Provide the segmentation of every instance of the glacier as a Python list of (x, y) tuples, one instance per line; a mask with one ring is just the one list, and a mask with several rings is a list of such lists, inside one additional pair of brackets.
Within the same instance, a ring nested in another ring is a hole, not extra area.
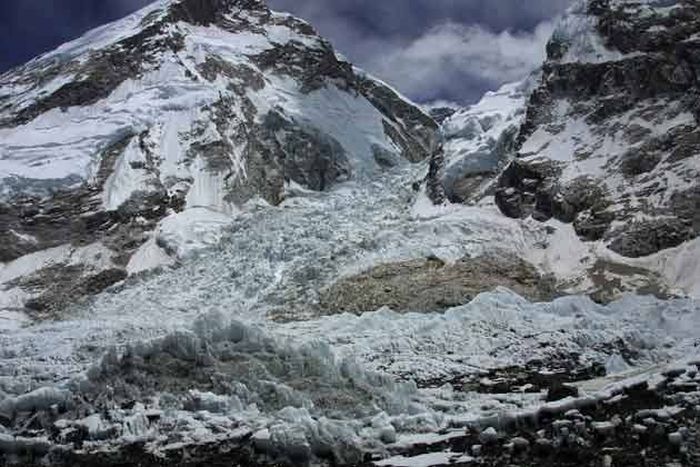
[(450, 381), (471, 376), (482, 379), (488, 370), (543, 361), (552, 370), (575, 354), (580, 367), (602, 362), (616, 378), (591, 389), (588, 397), (646, 368), (660, 373), (668, 362), (678, 362), (698, 354), (700, 304), (691, 299), (663, 300), (633, 295), (603, 306), (585, 297), (569, 296), (547, 303), (533, 303), (504, 288), (485, 293), (465, 305), (447, 311), (400, 314), (388, 309), (362, 314), (319, 316), (314, 310), (314, 291), (342, 276), (379, 262), (434, 254), (448, 261), (495, 248), (510, 248), (522, 255), (537, 254), (543, 227), (499, 216), (491, 206), (427, 206), (410, 185), (422, 168), (408, 166), (371, 181), (349, 182), (323, 194), (301, 190), (277, 207), (262, 207), (233, 220), (219, 245), (199, 250), (178, 266), (127, 280), (83, 305), (60, 321), (0, 327), (0, 414), (57, 410), (65, 414), (54, 424), (60, 435), (14, 441), (43, 453), (65, 446), (73, 432), (86, 433), (83, 451), (115, 450), (139, 440), (153, 453), (166, 453), (178, 447), (251, 438), (258, 452), (295, 463), (330, 457), (341, 463), (358, 463), (366, 453), (383, 458), (402, 451), (418, 436), (456, 436), (469, 424), (541, 408), (540, 394), (526, 392), (497, 395), (456, 391)]

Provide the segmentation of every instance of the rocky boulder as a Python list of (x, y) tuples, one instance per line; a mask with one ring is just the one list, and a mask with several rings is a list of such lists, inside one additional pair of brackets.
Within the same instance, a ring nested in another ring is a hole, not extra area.
[(473, 258), (464, 257), (453, 264), (448, 264), (437, 258), (429, 258), (379, 265), (363, 273), (339, 280), (321, 292), (320, 305), (322, 314), (343, 312), (360, 313), (386, 307), (398, 312), (434, 312), (466, 304), (480, 293), (491, 290), (496, 286), (506, 287), (534, 300), (548, 300), (555, 295), (554, 287), (550, 278), (542, 276), (532, 265), (510, 254), (495, 252), (491, 254)]

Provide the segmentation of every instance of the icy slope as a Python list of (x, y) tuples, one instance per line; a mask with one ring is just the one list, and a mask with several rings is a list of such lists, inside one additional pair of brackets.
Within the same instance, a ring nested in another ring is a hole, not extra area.
[[(544, 227), (502, 217), (494, 208), (470, 208), (458, 206), (436, 208), (427, 203), (423, 194), (413, 192), (410, 184), (424, 172), (424, 167), (410, 167), (389, 173), (369, 182), (349, 182), (323, 194), (299, 189), (278, 207), (262, 207), (237, 217), (220, 245), (193, 256), (176, 268), (147, 276), (144, 280), (133, 279), (94, 300), (80, 314), (95, 320), (95, 329), (85, 338), (108, 342), (113, 341), (113, 325), (98, 322), (104, 317), (130, 329), (121, 337), (129, 339), (141, 335), (140, 329), (154, 328), (157, 333), (167, 332), (169, 325), (184, 325), (206, 310), (219, 311), (255, 321), (265, 321), (272, 317), (288, 317), (296, 320), (316, 317), (319, 290), (340, 278), (380, 263), (433, 256), (449, 261), (497, 250), (507, 251), (526, 257), (533, 254), (545, 234)], [(27, 346), (34, 339), (38, 338), (36, 352), (17, 352), (18, 364), (26, 358), (28, 362), (38, 359), (42, 352), (57, 352), (56, 361), (61, 361), (62, 345), (42, 346), (40, 334), (24, 334), (21, 330), (6, 337)], [(63, 324), (45, 323), (37, 328), (58, 326), (63, 329)], [(70, 333), (65, 339), (69, 344), (76, 337)]]
[(531, 79), (518, 83), (507, 84), (497, 91), (488, 93), (475, 105), (457, 111), (442, 123), (442, 133), (444, 138), (445, 168), (441, 178), (449, 199), (455, 202), (471, 202), (483, 198), (485, 188), (509, 161), (518, 131), (524, 120), (526, 108), (526, 101), (533, 84)]
[[(158, 2), (121, 21), (103, 27), (0, 77), (0, 239), (0, 262), (10, 263), (28, 255), (71, 243), (72, 247), (91, 244), (108, 252), (108, 273), (83, 263), (67, 286), (78, 296), (101, 289), (85, 284), (112, 283), (130, 273), (182, 258), (199, 245), (214, 243), (222, 227), (249, 205), (281, 203), (291, 183), (319, 192), (348, 179), (361, 180), (390, 166), (427, 159), (435, 144), (436, 126), (432, 119), (385, 85), (359, 71), (335, 55), (333, 49), (308, 24), (289, 15), (270, 11), (262, 2), (237, 0), (175, 0)], [(65, 256), (53, 256), (54, 270), (38, 262), (32, 277), (1, 286), (11, 290), (19, 307), (30, 295), (30, 306), (39, 313), (56, 312), (66, 300), (41, 287), (29, 287), (27, 283), (49, 282), (59, 268), (66, 266)], [(16, 264), (5, 264), (5, 269), (16, 270)], [(169, 234), (175, 224), (181, 232)]]

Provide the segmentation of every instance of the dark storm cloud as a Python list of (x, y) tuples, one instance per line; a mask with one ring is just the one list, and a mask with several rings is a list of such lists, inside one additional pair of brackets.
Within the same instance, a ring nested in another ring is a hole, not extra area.
[[(465, 102), (472, 101), (486, 90), (496, 87), (503, 82), (517, 79), (538, 65), (542, 58), (543, 47), (551, 28), (551, 20), (565, 9), (570, 0), (268, 0), (273, 9), (291, 12), (306, 19), (335, 44), (336, 48), (357, 64), (398, 87), (404, 93), (417, 100), (445, 99)], [(147, 4), (150, 0), (0, 0), (0, 71), (16, 65), (79, 35), (91, 28), (121, 17)]]
[(448, 100), (464, 103), (474, 101), (487, 90), (496, 88), (503, 83), (519, 79), (538, 66), (544, 57), (544, 47), (553, 27), (553, 20), (566, 9), (572, 0), (341, 0), (337, 1), (309, 0), (269, 0), (273, 8), (292, 12), (310, 21), (344, 53), (355, 63), (397, 87), (407, 95), (419, 101)]
[(338, 0), (334, 1), (322, 0), (270, 0), (269, 2), (275, 9), (293, 12), (313, 22), (318, 21), (320, 25), (337, 22), (350, 24), (353, 30), (380, 36), (393, 36), (414, 37), (437, 24), (448, 21), (465, 24), (481, 24), (495, 31), (510, 30), (532, 30), (541, 22), (550, 19), (563, 11), (571, 0)]

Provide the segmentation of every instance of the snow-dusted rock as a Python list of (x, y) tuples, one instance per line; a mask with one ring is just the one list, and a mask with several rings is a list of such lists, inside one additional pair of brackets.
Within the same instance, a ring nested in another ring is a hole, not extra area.
[(527, 108), (527, 116), (519, 134), (517, 158), (502, 175), (495, 199), (506, 215), (546, 220), (553, 217), (573, 224), (578, 235), (587, 240), (603, 239), (611, 250), (625, 257), (644, 257), (679, 245), (698, 236), (698, 173), (700, 166), (700, 135), (698, 131), (698, 84), (695, 74), (700, 67), (698, 5), (694, 2), (580, 1), (572, 8), (551, 40), (539, 87), (532, 93)]
[(560, 284), (571, 291), (588, 293), (605, 302), (627, 291), (671, 295), (697, 295), (699, 257), (697, 253), (700, 166), (699, 99), (698, 71), (700, 67), (700, 25), (697, 1), (577, 0), (558, 25), (547, 47), (548, 57), (541, 70), (524, 83), (508, 85), (494, 93), (487, 94), (480, 103), (452, 114), (441, 123), (446, 149), (433, 159), (444, 160), (444, 167), (436, 172), (451, 201), (485, 205), (494, 201), (505, 216), (536, 220), (556, 229), (548, 240), (542, 266), (558, 278)]

